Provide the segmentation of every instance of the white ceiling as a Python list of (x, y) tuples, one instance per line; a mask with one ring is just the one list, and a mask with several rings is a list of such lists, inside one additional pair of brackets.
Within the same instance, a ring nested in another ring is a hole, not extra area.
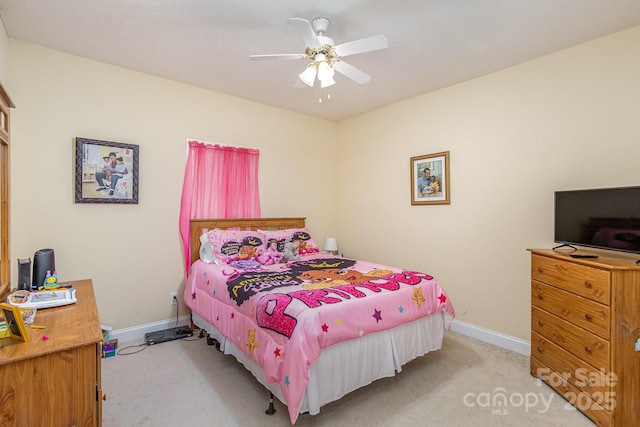
[[(261, 0), (0, 0), (0, 13), (9, 37), (99, 61), (183, 82), (262, 103), (334, 121), (340, 121), (415, 96), (505, 68), (606, 35), (640, 25), (640, 0)], [(372, 76), (370, 83), (360, 85), (337, 73), (335, 85), (327, 89), (296, 87), (297, 77), (309, 60), (269, 61), (250, 61), (251, 54), (302, 53), (305, 45), (288, 20), (294, 16), (310, 20), (320, 16), (330, 18), (331, 24), (326, 34), (338, 44), (378, 34), (387, 36), (389, 49), (349, 56), (346, 61)]]

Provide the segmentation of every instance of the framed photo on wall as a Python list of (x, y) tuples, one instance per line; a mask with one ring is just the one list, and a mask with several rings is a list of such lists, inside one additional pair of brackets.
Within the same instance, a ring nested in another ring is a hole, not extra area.
[(410, 162), (411, 188), (411, 205), (418, 205), (450, 204), (449, 154), (448, 151), (433, 154), (411, 157)]
[(75, 145), (74, 149), (75, 157), (75, 203), (101, 203), (138, 204), (139, 150), (139, 145), (82, 138), (75, 138)]

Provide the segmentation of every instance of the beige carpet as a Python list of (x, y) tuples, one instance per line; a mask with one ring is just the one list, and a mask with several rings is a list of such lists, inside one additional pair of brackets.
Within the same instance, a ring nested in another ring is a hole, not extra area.
[[(529, 376), (529, 358), (448, 331), (442, 349), (410, 362), (394, 377), (377, 381), (321, 408), (320, 415), (301, 414), (295, 425), (300, 426), (527, 426), (595, 426), (590, 420), (571, 407), (548, 387)], [(272, 416), (265, 415), (269, 393), (231, 356), (226, 356), (206, 344), (206, 339), (191, 339), (143, 347), (123, 348), (137, 343), (120, 343), (120, 352), (143, 351), (128, 355), (122, 354), (102, 360), (102, 386), (107, 398), (103, 403), (103, 426), (108, 427), (145, 426), (291, 426), (286, 407), (276, 400), (277, 413)], [(509, 398), (506, 406), (492, 405), (492, 399), (501, 393)]]

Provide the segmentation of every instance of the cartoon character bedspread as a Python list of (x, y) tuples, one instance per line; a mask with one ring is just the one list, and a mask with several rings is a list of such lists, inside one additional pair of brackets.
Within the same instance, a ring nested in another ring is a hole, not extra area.
[(455, 315), (453, 307), (439, 283), (430, 275), (351, 259), (334, 257), (324, 254), (316, 254), (292, 263), (263, 266), (256, 270), (243, 270), (226, 264), (222, 265), (208, 264), (199, 260), (192, 265), (185, 292), (185, 301), (190, 308), (214, 326), (262, 367), (268, 382), (277, 382), (282, 389), (292, 422), (295, 423), (308, 381), (310, 367), (319, 357), (321, 350), (338, 343), (398, 326), (438, 312), (443, 312), (447, 329)]

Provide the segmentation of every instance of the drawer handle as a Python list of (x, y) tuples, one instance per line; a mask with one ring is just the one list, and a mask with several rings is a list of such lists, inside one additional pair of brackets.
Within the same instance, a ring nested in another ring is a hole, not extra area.
[(539, 273), (543, 273), (544, 271), (545, 270), (541, 267), (538, 267), (537, 269)]
[(592, 353), (592, 349), (587, 346), (585, 346), (585, 351), (588, 353)]
[(592, 321), (592, 316), (588, 313), (587, 312), (584, 316), (586, 320), (591, 321)]
[(590, 282), (586, 281), (585, 282), (585, 287), (590, 289), (592, 288), (592, 284)]
[(537, 347), (537, 351), (540, 353), (543, 353), (543, 349), (541, 347)]
[(541, 327), (543, 327), (544, 323), (541, 321), (537, 321), (538, 325)]
[(538, 294), (537, 296), (539, 300), (543, 300), (543, 295), (542, 294)]

